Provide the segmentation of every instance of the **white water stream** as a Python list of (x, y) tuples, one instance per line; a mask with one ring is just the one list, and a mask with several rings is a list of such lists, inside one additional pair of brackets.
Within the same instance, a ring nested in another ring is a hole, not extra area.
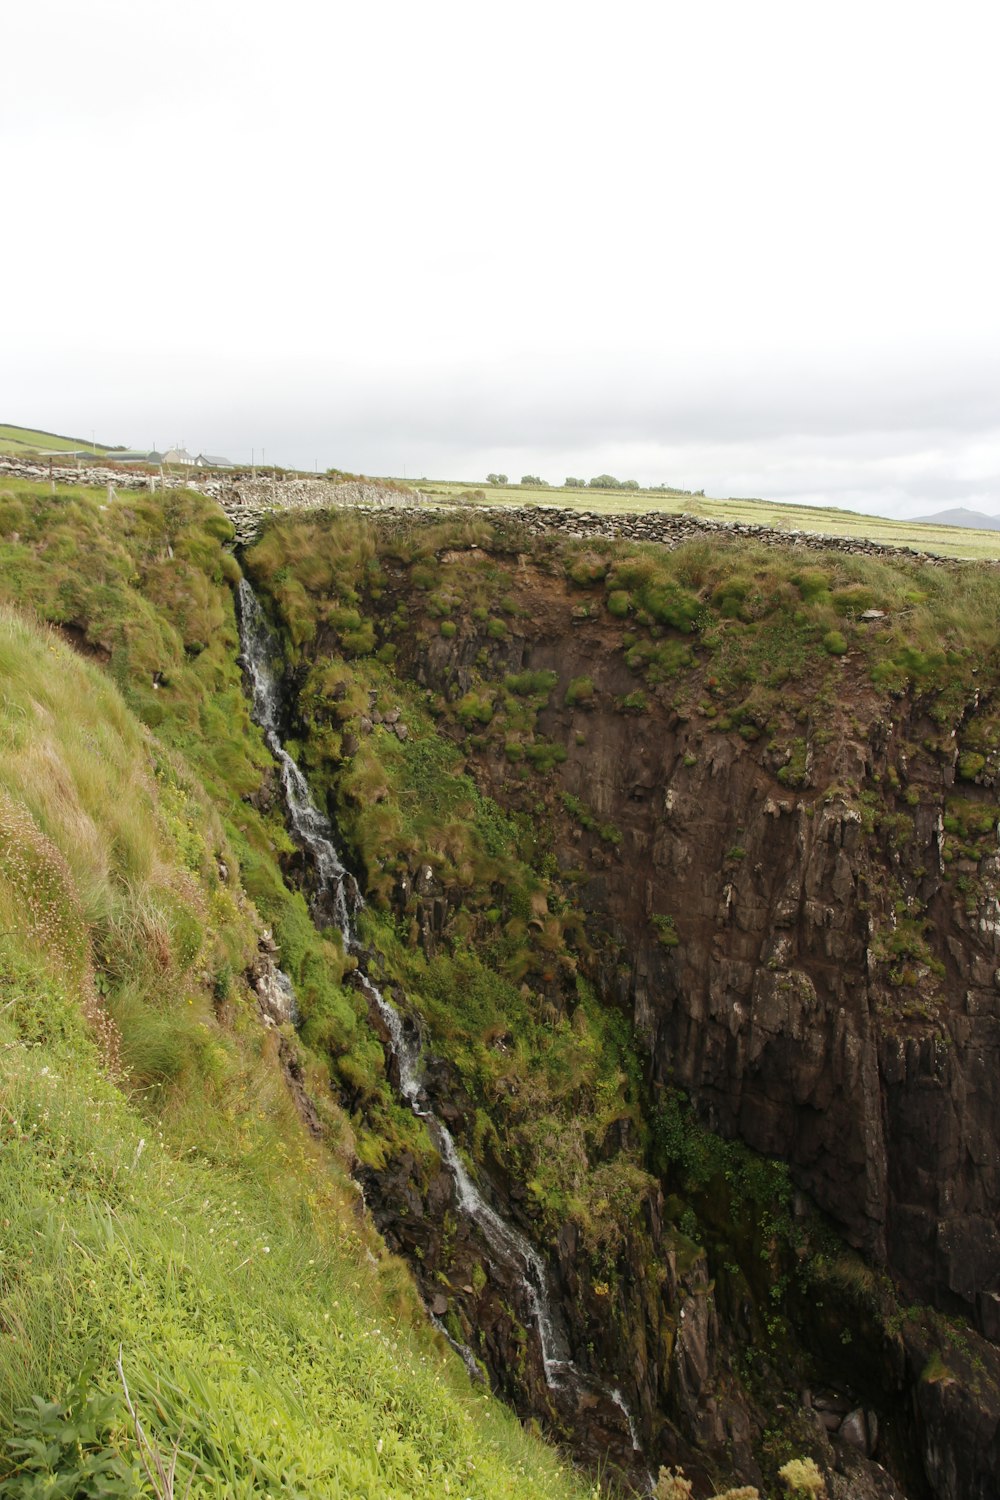
[(281, 657), (276, 642), (251, 586), (243, 578), (239, 586), (239, 610), (243, 658), (252, 689), (253, 717), (264, 732), (265, 740), (278, 765), (288, 814), (293, 831), (312, 860), (321, 892), (331, 899), (337, 926), (343, 934), (346, 947), (354, 941), (349, 903), (356, 911), (359, 899), (355, 882), (343, 866), (333, 841), (333, 831), (330, 824), (313, 802), (303, 773), (282, 745), (279, 732), (280, 694), (275, 668)]
[[(577, 1367), (570, 1357), (567, 1337), (550, 1298), (546, 1269), (538, 1250), (488, 1204), (471, 1178), (448, 1129), (429, 1108), (420, 1079), (420, 1037), (416, 1029), (405, 1026), (401, 1015), (360, 968), (357, 978), (385, 1024), (399, 1076), (399, 1093), (417, 1116), (424, 1120), (453, 1182), (458, 1209), (476, 1224), (497, 1260), (518, 1274), (538, 1336), (545, 1380), (552, 1391), (567, 1384), (601, 1394), (622, 1413), (634, 1453), (641, 1451), (636, 1424), (620, 1390), (606, 1386)], [(279, 767), (291, 830), (313, 863), (320, 895), (329, 902), (346, 949), (358, 956), (359, 949), (352, 918), (363, 904), (355, 882), (338, 855), (330, 822), (314, 804), (303, 773), (282, 745), (279, 731), (281, 704), (279, 678), (280, 650), (252, 589), (245, 579), (239, 584), (239, 609), (243, 659), (252, 690), (253, 714)], [(479, 1371), (471, 1352), (447, 1335), (471, 1370)]]

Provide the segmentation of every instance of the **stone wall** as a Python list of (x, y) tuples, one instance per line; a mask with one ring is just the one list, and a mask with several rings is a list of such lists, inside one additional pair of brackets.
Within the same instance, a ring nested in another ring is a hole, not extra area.
[(650, 541), (674, 548), (689, 540), (710, 538), (723, 544), (732, 540), (754, 540), (764, 544), (793, 545), (816, 551), (832, 550), (884, 559), (921, 559), (942, 563), (955, 561), (932, 552), (880, 543), (864, 537), (849, 537), (748, 523), (717, 520), (688, 514), (657, 513), (605, 514), (547, 505), (516, 506), (458, 503), (452, 505), (428, 504), (417, 491), (365, 481), (344, 482), (258, 479), (222, 484), (218, 496), (237, 529), (238, 542), (250, 544), (266, 514), (287, 509), (326, 509), (346, 505), (380, 511), (405, 510), (407, 526), (417, 517), (431, 524), (465, 515), (524, 532), (529, 538), (554, 532), (568, 536)]
[(183, 487), (185, 480), (168, 475), (165, 481), (158, 472), (129, 468), (108, 463), (79, 466), (68, 463), (61, 464), (8, 458), (0, 456), (0, 481), (17, 478), (40, 482), (52, 481), (59, 484), (103, 488), (112, 484), (116, 489), (137, 490), (151, 490), (166, 487)]
[(421, 497), (414, 491), (401, 486), (364, 479), (353, 480), (248, 478), (240, 476), (207, 482), (199, 487), (218, 498), (236, 529), (238, 542), (246, 544), (252, 541), (266, 515), (285, 510), (321, 510), (348, 507), (376, 510), (399, 508), (410, 510), (422, 504)]
[(681, 513), (603, 514), (544, 505), (512, 507), (467, 504), (421, 510), (422, 517), (436, 521), (454, 517), (459, 512), (522, 530), (532, 537), (554, 532), (571, 537), (615, 538), (659, 543), (672, 549), (689, 540), (710, 538), (724, 544), (731, 540), (753, 540), (768, 544), (799, 546), (818, 551), (832, 550), (887, 559), (895, 558), (914, 559), (943, 563), (956, 561), (926, 550), (881, 544), (863, 537), (851, 537), (747, 523), (717, 520)]
[(365, 479), (343, 480), (225, 476), (210, 477), (206, 471), (192, 471), (191, 476), (132, 469), (110, 464), (79, 467), (0, 458), (0, 482), (6, 477), (117, 489), (189, 488), (218, 499), (236, 528), (236, 541), (243, 546), (253, 541), (265, 516), (285, 510), (321, 510), (349, 507), (382, 512), (401, 509), (411, 521), (416, 511), (430, 522), (465, 514), (517, 529), (533, 537), (555, 532), (574, 537), (614, 538), (655, 542), (673, 549), (688, 540), (710, 538), (723, 544), (736, 539), (822, 551), (831, 550), (886, 559), (919, 557), (936, 563), (955, 561), (929, 551), (889, 545), (860, 537), (849, 537), (742, 522), (722, 521), (684, 513), (604, 514), (549, 505), (497, 506), (463, 503), (430, 506), (417, 491), (396, 484)]

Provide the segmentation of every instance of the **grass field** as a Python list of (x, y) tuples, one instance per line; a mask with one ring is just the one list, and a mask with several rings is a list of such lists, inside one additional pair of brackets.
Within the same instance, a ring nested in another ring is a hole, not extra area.
[(111, 451), (108, 445), (94, 443), (81, 438), (66, 437), (40, 430), (0, 424), (0, 453), (16, 457), (31, 453), (52, 453), (85, 450), (97, 456)]
[[(792, 505), (755, 499), (721, 499), (648, 490), (630, 491), (523, 487), (516, 485), (507, 487), (475, 486), (474, 491), (482, 490), (487, 504), (513, 506), (542, 504), (606, 515), (643, 513), (688, 514), (713, 520), (763, 525), (791, 532), (798, 530), (840, 536), (863, 537), (879, 543), (959, 558), (1000, 559), (1000, 533), (874, 516), (833, 508)], [(426, 481), (415, 486), (430, 499), (448, 503), (470, 492), (470, 486), (448, 481)]]

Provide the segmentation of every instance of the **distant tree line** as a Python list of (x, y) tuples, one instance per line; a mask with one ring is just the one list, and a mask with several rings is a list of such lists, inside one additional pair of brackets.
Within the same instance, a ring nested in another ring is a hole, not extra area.
[[(526, 474), (521, 476), (520, 485), (541, 488), (549, 488), (549, 482), (536, 475)], [(509, 484), (508, 475), (501, 473), (489, 473), (486, 480), (493, 487), (503, 487)]]
[(632, 479), (620, 480), (608, 473), (591, 478), (587, 487), (597, 489), (626, 490), (640, 490), (639, 481)]
[[(564, 487), (577, 489), (588, 488), (603, 490), (621, 490), (636, 491), (642, 488), (636, 479), (620, 480), (611, 474), (602, 474), (588, 480), (581, 478), (568, 476), (564, 481)], [(692, 491), (663, 483), (649, 487), (650, 491), (678, 495), (704, 496), (704, 490)], [(538, 488), (550, 488), (549, 482), (536, 475), (527, 474), (521, 476), (520, 485)], [(486, 480), (493, 487), (503, 487), (508, 485), (509, 479), (505, 473), (489, 473)]]

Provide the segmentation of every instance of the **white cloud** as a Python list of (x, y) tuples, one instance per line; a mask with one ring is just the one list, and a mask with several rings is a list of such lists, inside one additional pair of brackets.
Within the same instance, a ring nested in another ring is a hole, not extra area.
[(725, 490), (919, 508), (949, 488), (1000, 509), (994, 482), (1000, 337), (993, 151), (1000, 109), (992, 75), (1000, 26), (990, 4), (845, 3), (831, 10), (780, 0), (599, 6), (513, 3), (492, 11), (444, 0), (365, 6), (133, 0), (37, 0), (7, 21), (7, 55), (32, 61), (10, 72), (0, 106), (8, 213), (0, 401), (4, 418), (135, 442), (185, 435), (195, 446), (267, 449), (288, 462), (422, 470), (474, 478), (508, 453), (507, 470), (605, 470)]

